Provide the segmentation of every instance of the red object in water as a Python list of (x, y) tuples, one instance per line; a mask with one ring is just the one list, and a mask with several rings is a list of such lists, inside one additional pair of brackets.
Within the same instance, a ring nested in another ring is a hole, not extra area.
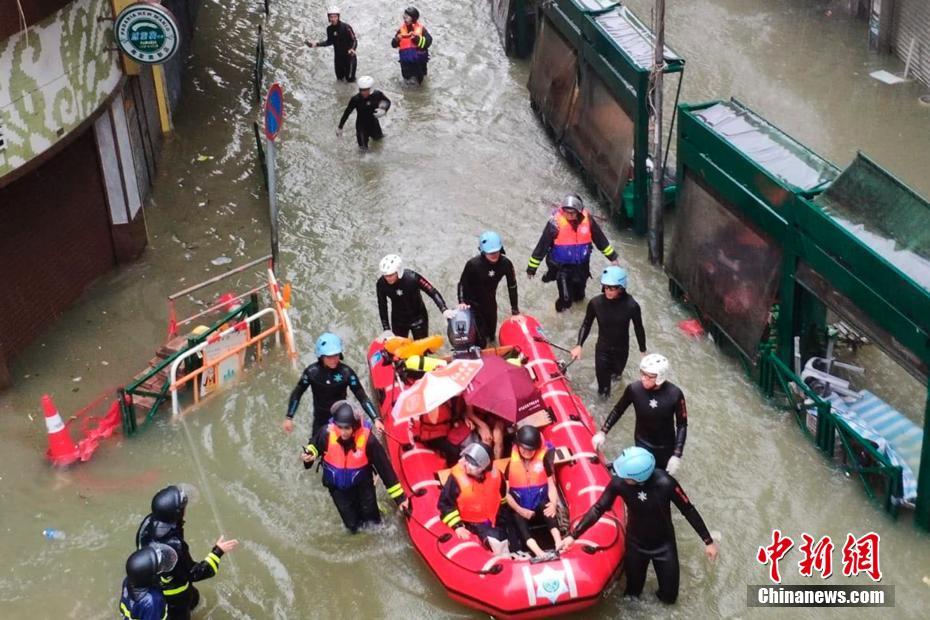
[(513, 423), (544, 408), (544, 403), (526, 368), (512, 365), (497, 355), (482, 355), (483, 365), (464, 392), (464, 399), (468, 404), (489, 412), (506, 421)]
[[(400, 394), (409, 388), (394, 372), (392, 361), (381, 342), (374, 341), (369, 348), (368, 357), (372, 385), (380, 403), (380, 411), (386, 427), (385, 439), (391, 460), (411, 501), (411, 511), (405, 523), (413, 546), (445, 588), (450, 598), (498, 618), (522, 619), (550, 617), (583, 610), (598, 603), (605, 588), (610, 585), (617, 572), (624, 552), (624, 505), (619, 501), (570, 549), (556, 558), (538, 563), (495, 557), (474, 535), (463, 541), (441, 521), (437, 505), (441, 487), (435, 472), (447, 468), (443, 458), (414, 439), (408, 421), (393, 419), (392, 410)], [(528, 360), (524, 367), (531, 371), (532, 381), (556, 420), (540, 429), (545, 442), (571, 450), (575, 461), (555, 466), (556, 481), (562, 490), (570, 521), (574, 523), (597, 501), (611, 477), (590, 443), (597, 426), (562, 374), (550, 346), (535, 339), (546, 338), (535, 318), (525, 315), (508, 318), (500, 328), (500, 345), (517, 347)]]
[(46, 453), (47, 458), (54, 466), (66, 466), (78, 460), (78, 450), (71, 438), (70, 434), (50, 396), (47, 394), (42, 397), (42, 403), (48, 435), (48, 449)]
[(705, 332), (703, 327), (698, 319), (689, 319), (678, 322), (678, 327), (685, 335), (696, 338), (703, 336)]
[(118, 400), (112, 401), (104, 417), (87, 415), (90, 408), (101, 403), (99, 399), (84, 409), (71, 419), (68, 424), (75, 420), (80, 420), (80, 430), (82, 437), (76, 445), (72, 439), (68, 427), (63, 421), (50, 396), (45, 394), (42, 398), (42, 405), (45, 415), (45, 420), (48, 431), (48, 449), (46, 453), (47, 459), (55, 466), (66, 466), (78, 461), (84, 462), (90, 459), (99, 446), (101, 440), (110, 437), (121, 424), (121, 417)]

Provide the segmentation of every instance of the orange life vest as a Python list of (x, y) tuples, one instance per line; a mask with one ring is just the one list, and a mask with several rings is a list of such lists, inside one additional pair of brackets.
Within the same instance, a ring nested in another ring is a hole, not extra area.
[(489, 523), (494, 527), (501, 502), (500, 488), (501, 484), (501, 472), (494, 466), (485, 472), (483, 480), (479, 480), (468, 475), (461, 464), (457, 464), (451, 469), (451, 474), (455, 479), (460, 489), (460, 493), (457, 500), (457, 507), (461, 520), (468, 523)]
[(563, 210), (559, 209), (552, 218), (558, 229), (550, 254), (551, 258), (559, 263), (568, 264), (581, 264), (589, 259), (591, 251), (592, 237), (590, 216), (587, 209), (583, 209), (579, 215), (576, 229), (564, 214)]
[(328, 439), (326, 448), (323, 458), (323, 484), (328, 487), (343, 490), (353, 487), (359, 476), (369, 465), (366, 451), (370, 433), (369, 429), (362, 427), (355, 431), (353, 437), (354, 445), (353, 449), (347, 452), (339, 442), (339, 435), (336, 426), (331, 423), (328, 428)]
[(414, 49), (418, 47), (416, 42), (423, 36), (423, 27), (420, 22), (416, 22), (412, 27), (403, 22), (399, 30), (400, 35), (399, 50)]
[(519, 452), (518, 446), (513, 446), (508, 471), (508, 482), (511, 493), (521, 507), (531, 510), (535, 510), (548, 499), (548, 477), (546, 473), (544, 461), (547, 451), (545, 446), (539, 448), (530, 460), (524, 461)]
[(436, 409), (420, 417), (419, 422), (419, 429), (418, 436), (421, 441), (430, 441), (430, 440), (448, 436), (452, 426), (452, 411), (450, 403), (446, 402), (441, 405)]

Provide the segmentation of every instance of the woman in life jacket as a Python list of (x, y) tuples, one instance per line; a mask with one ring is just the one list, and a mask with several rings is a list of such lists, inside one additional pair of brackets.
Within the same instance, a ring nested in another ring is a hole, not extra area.
[(530, 522), (535, 519), (542, 519), (552, 536), (556, 549), (562, 543), (556, 515), (559, 498), (553, 471), (554, 452), (543, 444), (540, 432), (534, 425), (524, 425), (517, 430), (514, 444), (505, 474), (507, 486), (506, 502), (514, 514), (514, 525), (527, 548), (538, 558), (548, 557), (530, 532)]

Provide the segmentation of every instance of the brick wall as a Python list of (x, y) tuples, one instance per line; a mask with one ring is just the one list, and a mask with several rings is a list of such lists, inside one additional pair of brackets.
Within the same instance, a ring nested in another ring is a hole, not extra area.
[(895, 0), (894, 9), (894, 19), (891, 44), (892, 50), (902, 61), (906, 61), (911, 40), (915, 39), (913, 58), (911, 65), (911, 76), (930, 86), (930, 0)]
[(93, 129), (91, 127), (60, 153), (35, 171), (0, 190), (0, 261), (3, 277), (0, 299), (0, 368), (32, 341), (68, 306), (78, 298), (89, 283), (112, 267), (115, 261), (106, 200), (101, 179)]

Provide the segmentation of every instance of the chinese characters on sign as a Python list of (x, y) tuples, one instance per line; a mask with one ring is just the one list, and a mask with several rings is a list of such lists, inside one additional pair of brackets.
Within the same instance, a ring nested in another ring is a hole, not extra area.
[[(882, 577), (880, 568), (879, 551), (880, 536), (874, 532), (870, 532), (858, 538), (848, 533), (842, 549), (842, 574), (846, 577), (852, 577), (864, 573), (877, 583)], [(812, 577), (816, 571), (823, 580), (833, 575), (833, 551), (835, 546), (829, 535), (816, 540), (806, 532), (801, 535), (802, 543), (798, 548), (803, 558), (798, 562), (799, 574), (806, 577)], [(777, 529), (772, 532), (771, 545), (759, 547), (756, 558), (760, 564), (769, 566), (769, 579), (778, 585), (782, 581), (779, 563), (794, 545), (794, 541)]]

